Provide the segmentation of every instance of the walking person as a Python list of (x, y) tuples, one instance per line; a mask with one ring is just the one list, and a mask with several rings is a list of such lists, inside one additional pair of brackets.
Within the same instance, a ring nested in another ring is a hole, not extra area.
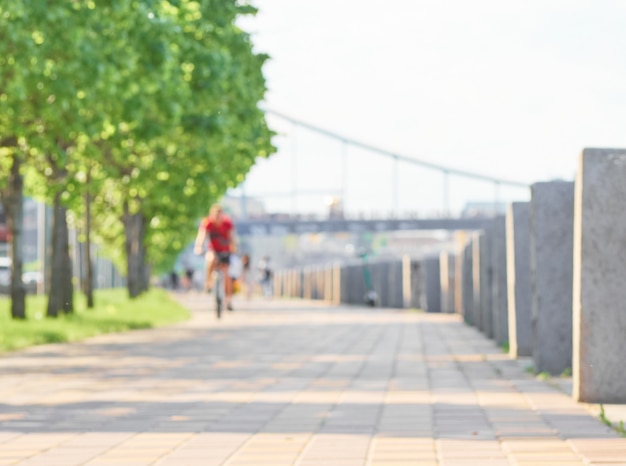
[(252, 282), (250, 272), (250, 254), (244, 254), (241, 259), (242, 259), (242, 267), (241, 282), (244, 288), (244, 292), (247, 299), (250, 300), (252, 295)]
[(183, 284), (185, 291), (191, 291), (193, 284), (193, 280), (194, 270), (193, 266), (192, 259), (189, 254), (185, 254), (182, 259), (182, 263), (184, 270)]
[(263, 295), (267, 297), (272, 296), (272, 272), (270, 260), (269, 256), (264, 256), (259, 265), (259, 270), (261, 274), (261, 282)]

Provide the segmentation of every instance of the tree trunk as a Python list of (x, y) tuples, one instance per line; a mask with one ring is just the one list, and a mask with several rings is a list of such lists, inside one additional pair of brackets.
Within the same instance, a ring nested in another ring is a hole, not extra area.
[(57, 193), (54, 198), (53, 219), (53, 224), (50, 265), (51, 269), (50, 278), (50, 287), (48, 299), (47, 316), (52, 317), (56, 317), (59, 312), (68, 313), (73, 313), (73, 307), (72, 265), (69, 253), (69, 235), (67, 223), (67, 210), (61, 203), (61, 193)]
[(22, 256), (23, 246), (23, 177), (20, 172), (21, 164), (20, 156), (14, 154), (7, 187), (2, 197), (3, 204), (7, 219), (7, 224), (11, 237), (11, 276), (10, 285), (11, 307), (11, 316), (15, 319), (26, 319), (25, 304), (25, 287), (22, 280), (23, 264), (23, 258)]
[(125, 229), (125, 244), (127, 263), (127, 285), (130, 298), (136, 298), (142, 293), (147, 290), (146, 277), (146, 253), (144, 244), (145, 220), (141, 212), (132, 214), (131, 215), (128, 203), (125, 201), (124, 208), (123, 222)]
[[(87, 298), (87, 308), (92, 309), (94, 306), (93, 279), (93, 264), (91, 256), (91, 197), (89, 191), (85, 195), (86, 212), (85, 219), (85, 276), (84, 291)], [(87, 179), (87, 183), (89, 186), (90, 179), (90, 175), (88, 172)]]

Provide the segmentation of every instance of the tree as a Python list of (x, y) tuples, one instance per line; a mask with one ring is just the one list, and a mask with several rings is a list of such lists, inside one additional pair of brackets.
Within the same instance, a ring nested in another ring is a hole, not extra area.
[(22, 282), (22, 245), (23, 167), (29, 158), (28, 148), (26, 144), (27, 136), (36, 131), (35, 114), (29, 103), (28, 86), (32, 84), (31, 73), (37, 66), (36, 45), (40, 37), (31, 29), (26, 33), (24, 17), (26, 10), (20, 1), (8, 0), (0, 6), (0, 199), (4, 208), (11, 237), (11, 254), (12, 258), (10, 291), (11, 299), (11, 313), (13, 318), (26, 319), (24, 286)]
[[(27, 189), (54, 204), (53, 265), (58, 283), (50, 289), (48, 315), (72, 311), (71, 271), (67, 245), (67, 208), (88, 218), (84, 230), (89, 242), (92, 210), (98, 237), (110, 244), (124, 247), (130, 297), (136, 296), (148, 287), (149, 265), (160, 267), (170, 263), (192, 233), (196, 219), (230, 187), (238, 185), (257, 157), (272, 154), (271, 132), (258, 106), (266, 90), (261, 69), (266, 56), (253, 54), (249, 36), (234, 25), (238, 15), (255, 12), (235, 0), (163, 0), (119, 0), (113, 5), (84, 0), (54, 3), (7, 0), (0, 7), (0, 144), (16, 163), (17, 173), (27, 171)], [(2, 201), (18, 202), (7, 190)], [(6, 174), (13, 166), (5, 162), (0, 168)]]
[[(266, 156), (275, 151), (270, 141), (272, 135), (258, 106), (265, 93), (265, 84), (261, 69), (266, 56), (254, 55), (248, 35), (234, 25), (237, 14), (253, 12), (248, 8), (238, 7), (235, 1), (203, 2), (181, 1), (176, 8), (171, 3), (151, 16), (166, 25), (174, 16), (176, 28), (173, 35), (162, 33), (152, 37), (153, 30), (142, 33), (141, 44), (157, 51), (164, 60), (138, 60), (138, 82), (148, 76), (151, 85), (139, 86), (144, 91), (129, 94), (125, 102), (131, 102), (135, 118), (128, 118), (129, 109), (122, 109), (123, 120), (134, 123), (117, 127), (109, 142), (117, 141), (108, 152), (109, 158), (104, 164), (110, 171), (109, 178), (115, 180), (120, 197), (115, 203), (120, 206), (126, 237), (125, 245), (130, 296), (136, 296), (147, 287), (147, 261), (159, 269), (170, 266), (194, 230), (196, 219), (207, 211), (209, 205), (242, 180), (258, 156)], [(158, 64), (157, 77), (150, 73)], [(163, 44), (165, 36), (170, 42)]]
[(8, 175), (6, 184), (0, 191), (0, 196), (6, 216), (8, 229), (11, 233), (11, 278), (10, 285), (11, 307), (11, 316), (15, 319), (26, 319), (25, 294), (25, 289), (22, 279), (22, 238), (23, 210), (23, 189), (22, 158), (18, 151), (17, 141), (6, 140), (0, 145), (0, 149), (10, 147), (14, 150), (1, 151), (5, 161), (9, 161)]

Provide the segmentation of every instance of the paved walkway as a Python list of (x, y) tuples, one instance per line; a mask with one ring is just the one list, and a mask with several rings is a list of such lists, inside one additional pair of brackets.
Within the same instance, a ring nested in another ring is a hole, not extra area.
[(205, 295), (188, 295), (180, 298), (196, 312), (193, 321), (171, 328), (97, 337), (81, 344), (41, 346), (0, 358), (0, 465), (61, 466), (83, 465), (300, 466), (457, 466), (626, 464), (626, 439), (619, 437), (562, 392), (528, 374), (521, 363), (509, 360), (489, 341), (451, 315), (428, 315), (401, 311), (329, 308), (317, 303), (288, 301), (238, 303), (238, 310), (216, 323)]

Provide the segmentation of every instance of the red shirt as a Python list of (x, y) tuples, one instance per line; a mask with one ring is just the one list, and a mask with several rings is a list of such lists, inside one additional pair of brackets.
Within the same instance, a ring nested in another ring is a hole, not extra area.
[(230, 243), (229, 238), (231, 237), (231, 233), (233, 229), (233, 224), (230, 218), (226, 215), (222, 213), (221, 221), (218, 226), (215, 221), (208, 218), (203, 219), (201, 226), (205, 229), (210, 241), (211, 248), (216, 252), (230, 252)]

